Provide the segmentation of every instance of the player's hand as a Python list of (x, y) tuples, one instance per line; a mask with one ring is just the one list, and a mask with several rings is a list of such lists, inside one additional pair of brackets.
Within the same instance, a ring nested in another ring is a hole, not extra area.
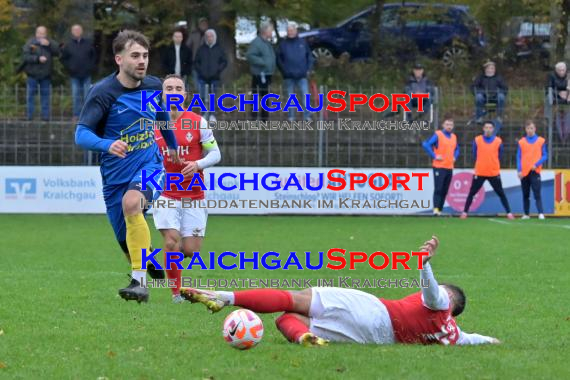
[(430, 253), (428, 257), (423, 257), (422, 263), (425, 264), (434, 256), (435, 256), (439, 243), (439, 242), (438, 238), (434, 235), (431, 239), (425, 242), (424, 243), (420, 248), (421, 251)]
[(117, 140), (113, 142), (108, 151), (109, 153), (119, 157), (121, 158), (125, 158), (128, 150), (128, 144), (125, 142), (121, 140)]
[(39, 41), (42, 46), (48, 46), (50, 45), (50, 41), (46, 38), (41, 38)]
[(47, 57), (43, 56), (40, 56), (39, 58), (39, 62), (41, 63), (45, 63), (47, 61)]
[(531, 169), (532, 171), (536, 171), (537, 168), (536, 165), (533, 165)]
[(436, 155), (436, 156), (435, 160), (438, 161), (443, 161), (443, 159), (442, 155)]
[(502, 342), (496, 338), (491, 338), (491, 341), (488, 343), (493, 344), (501, 344)]
[(523, 178), (523, 176), (522, 172), (518, 172), (518, 178), (521, 179)]
[(196, 162), (194, 161), (189, 161), (191, 162), (187, 162), (185, 167), (182, 169), (181, 173), (185, 178), (193, 176), (194, 173), (198, 172), (199, 168)]
[(184, 162), (180, 157), (175, 149), (169, 149), (169, 157), (172, 162), (176, 164), (183, 164)]

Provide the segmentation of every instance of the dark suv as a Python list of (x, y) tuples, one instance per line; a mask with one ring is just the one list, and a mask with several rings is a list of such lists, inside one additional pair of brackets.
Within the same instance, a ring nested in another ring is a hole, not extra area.
[[(382, 47), (399, 58), (401, 51), (415, 49), (420, 53), (435, 58), (441, 58), (445, 66), (452, 67), (456, 64), (458, 59), (464, 59), (470, 54), (480, 51), (486, 45), (481, 28), (474, 18), (468, 13), (468, 6), (435, 4), (397, 3), (385, 4), (381, 18), (380, 42)], [(374, 5), (345, 20), (332, 28), (317, 29), (300, 34), (300, 37), (305, 38), (311, 47), (316, 58), (335, 58), (346, 52), (350, 54), (352, 59), (361, 59), (370, 57), (371, 35), (369, 24), (372, 12), (376, 9)], [(387, 49), (394, 48), (393, 52)]]

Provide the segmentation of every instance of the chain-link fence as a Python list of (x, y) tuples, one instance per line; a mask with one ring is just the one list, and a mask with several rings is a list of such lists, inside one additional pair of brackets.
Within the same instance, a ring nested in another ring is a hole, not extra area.
[[(248, 130), (244, 122), (255, 118), (249, 105), (246, 112), (216, 112), (217, 128), (214, 132), (222, 151), (222, 164), (228, 166), (270, 166), (427, 167), (431, 164), (420, 143), (430, 137), (445, 113), (454, 117), (461, 152), (456, 167), (469, 167), (473, 165), (471, 156), (473, 138), (481, 132), (480, 124), (474, 122), (475, 107), (473, 94), (466, 88), (438, 88), (431, 106), (424, 115), (372, 111), (367, 105), (357, 106), (354, 112), (326, 112), (326, 93), (332, 89), (345, 91), (349, 94), (360, 93), (370, 96), (376, 93), (390, 94), (404, 92), (394, 88), (350, 88), (313, 86), (312, 100), (315, 107), (316, 93), (324, 94), (323, 110), (313, 114), (312, 124), (305, 124), (302, 128), (287, 129), (288, 113), (279, 111), (269, 114), (269, 123), (258, 125), (258, 130)], [(26, 88), (2, 86), (1, 90), (0, 123), (0, 165), (80, 165), (97, 163), (96, 154), (84, 152), (74, 144), (75, 126), (71, 116), (71, 103), (70, 89), (63, 87), (52, 88), (50, 121), (26, 120)], [(515, 168), (517, 141), (524, 133), (524, 121), (528, 118), (535, 119), (539, 134), (548, 138), (550, 154), (549, 167), (570, 167), (570, 144), (556, 127), (562, 107), (556, 104), (550, 105), (543, 89), (518, 89), (509, 92), (500, 135), (504, 141), (503, 168)], [(387, 128), (405, 119), (410, 123), (411, 119), (424, 122), (428, 129), (400, 130)], [(216, 91), (218, 95), (224, 93), (243, 94), (251, 100), (252, 89), (223, 86)], [(269, 87), (269, 92), (279, 95), (288, 95), (281, 87)], [(296, 113), (296, 121), (302, 120), (302, 113)], [(495, 114), (488, 114), (488, 118), (497, 118)], [(381, 101), (375, 105), (381, 107)]]

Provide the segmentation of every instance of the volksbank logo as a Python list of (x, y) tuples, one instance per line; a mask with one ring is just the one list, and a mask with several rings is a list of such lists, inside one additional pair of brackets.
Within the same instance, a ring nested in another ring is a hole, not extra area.
[(5, 178), (5, 197), (8, 199), (35, 199), (37, 195), (37, 182), (35, 178)]

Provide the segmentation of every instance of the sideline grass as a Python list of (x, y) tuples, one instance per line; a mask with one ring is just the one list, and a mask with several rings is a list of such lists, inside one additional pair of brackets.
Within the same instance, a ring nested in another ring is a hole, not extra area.
[[(118, 299), (117, 289), (127, 284), (128, 267), (104, 216), (1, 215), (2, 244), (0, 258), (0, 365), (0, 378), (154, 379), (301, 378), (569, 378), (568, 362), (570, 322), (568, 307), (570, 221), (566, 219), (537, 221), (472, 218), (467, 220), (402, 217), (234, 217), (211, 216), (204, 251), (317, 251), (337, 247), (368, 252), (412, 250), (435, 232), (442, 239), (441, 251), (432, 264), (437, 280), (459, 283), (466, 291), (469, 305), (457, 323), (466, 331), (496, 336), (504, 342), (502, 346), (471, 347), (409, 346), (367, 346), (336, 344), (320, 349), (308, 349), (287, 343), (274, 326), (274, 315), (264, 315), (265, 337), (259, 346), (245, 353), (231, 349), (221, 338), (221, 324), (227, 312), (211, 315), (200, 305), (172, 305), (168, 289), (153, 289), (149, 303), (140, 305)], [(189, 271), (183, 275), (207, 278), (336, 278), (343, 275), (363, 279), (378, 277), (417, 278), (417, 271), (374, 271), (361, 265), (356, 271), (304, 270)], [(383, 297), (395, 298), (411, 293), (414, 289), (362, 289)], [(160, 246), (160, 235), (153, 229), (153, 244)]]

